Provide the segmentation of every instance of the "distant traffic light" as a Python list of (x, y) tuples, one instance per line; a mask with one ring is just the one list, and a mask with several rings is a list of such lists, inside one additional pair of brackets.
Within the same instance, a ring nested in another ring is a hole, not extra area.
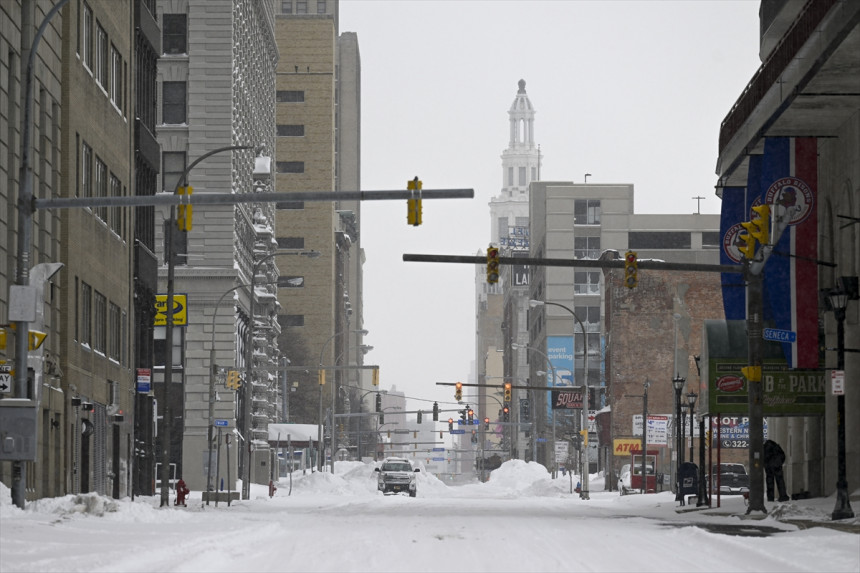
[(372, 385), (374, 386), (378, 386), (379, 384), (379, 368), (377, 367), (372, 369)]
[(508, 422), (509, 420), (510, 408), (506, 403), (503, 408), (503, 420), (504, 422)]
[(377, 393), (376, 396), (375, 402), (375, 406), (376, 412), (381, 412), (382, 410), (382, 398), (381, 394)]
[(490, 421), (488, 417), (485, 417), (484, 420), (484, 428), (485, 430), (489, 430), (489, 423)]
[(449, 431), (452, 431), (453, 429), (453, 418), (449, 418), (448, 423), (449, 427)]
[(227, 375), (227, 379), (225, 384), (227, 388), (237, 390), (241, 385), (240, 373), (235, 370), (229, 370)]
[(419, 410), (417, 413), (417, 423), (420, 424), (422, 423), (422, 411)]
[[(422, 223), (422, 215), (421, 190), (423, 185), (416, 175), (416, 177), (407, 183), (407, 190), (413, 191), (413, 198), (407, 200), (407, 221), (409, 225), (418, 226)], [(417, 198), (415, 198), (415, 192), (417, 191)]]
[(487, 283), (492, 284), (498, 283), (499, 279), (499, 248), (490, 245), (487, 250), (486, 277)]
[(638, 268), (637, 253), (633, 251), (627, 251), (625, 254), (625, 276), (624, 280), (627, 287), (632, 289), (638, 285)]
[(749, 260), (753, 259), (755, 254), (756, 242), (763, 244), (769, 244), (770, 238), (770, 207), (767, 205), (759, 205), (751, 208), (758, 216), (747, 222), (742, 222), (741, 225), (746, 231), (746, 233), (739, 233), (738, 237), (744, 244), (739, 247), (740, 252)]
[(460, 417), (460, 424), (465, 424), (466, 422), (466, 410), (464, 409), (459, 411)]
[(439, 411), (439, 409), (438, 402), (434, 402), (433, 409), (433, 421), (438, 421)]
[(462, 397), (462, 384), (461, 382), (457, 382), (455, 386), (455, 400), (459, 402), (461, 401)]
[(512, 389), (512, 385), (510, 382), (506, 382), (505, 384), (504, 382), (504, 401), (507, 402), (511, 402), (512, 397), (511, 394)]
[(470, 424), (472, 423), (474, 415), (474, 413), (473, 409), (469, 408), (468, 407), (467, 412), (468, 420)]

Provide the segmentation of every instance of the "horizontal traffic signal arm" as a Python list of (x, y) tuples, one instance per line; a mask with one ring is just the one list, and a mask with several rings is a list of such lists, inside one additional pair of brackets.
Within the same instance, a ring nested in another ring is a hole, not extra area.
[[(623, 258), (612, 260), (580, 259), (562, 259), (511, 257), (499, 257), (499, 264), (504, 265), (520, 265), (566, 267), (614, 269), (624, 269), (625, 263)], [(638, 259), (638, 270), (663, 270), (686, 271), (739, 273), (743, 271), (743, 265), (729, 265), (694, 263), (675, 263), (658, 260)], [(404, 254), (402, 258), (404, 262), (426, 262), (445, 263), (486, 264), (486, 256), (431, 255), (421, 254)]]
[[(33, 197), (32, 209), (99, 207), (151, 206), (233, 204), (248, 203), (268, 203), (294, 201), (315, 202), (392, 200), (404, 200), (412, 198), (413, 191), (403, 190), (370, 190), (368, 191), (343, 191), (319, 192), (311, 191), (233, 194), (229, 193), (209, 193), (201, 192), (191, 195), (183, 195), (164, 193), (150, 196), (100, 197), (58, 198), (42, 199)], [(422, 199), (474, 198), (474, 189), (422, 189)]]
[[(565, 387), (557, 386), (553, 387), (543, 386), (515, 385), (511, 385), (512, 389), (548, 390), (568, 389), (572, 387)], [(463, 383), (462, 384), (463, 387), (482, 387), (500, 390), (500, 386), (497, 384), (464, 383)], [(458, 383), (440, 382), (436, 382), (436, 385), (447, 386), (454, 386)], [(463, 409), (460, 408), (458, 411)]]

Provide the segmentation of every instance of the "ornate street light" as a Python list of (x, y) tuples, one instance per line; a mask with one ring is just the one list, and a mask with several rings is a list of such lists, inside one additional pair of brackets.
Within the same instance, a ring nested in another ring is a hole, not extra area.
[[(846, 472), (845, 406), (845, 395), (840, 393), (837, 397), (837, 431), (838, 453), (838, 475), (836, 487), (836, 502), (832, 515), (833, 520), (853, 518), (854, 514), (850, 504)], [(828, 291), (828, 298), (837, 322), (837, 369), (844, 376), (845, 361), (844, 332), (844, 324), (849, 297), (849, 293), (839, 283), (841, 287)]]
[[(680, 473), (682, 453), (681, 430), (681, 393), (685, 383), (686, 379), (677, 374), (672, 380), (672, 384), (675, 392), (675, 398), (676, 414), (675, 419), (676, 443), (676, 475), (675, 479), (676, 495), (676, 501), (679, 501), (681, 506), (685, 505), (683, 497), (681, 493)], [(646, 424), (645, 419), (642, 424)], [(642, 430), (645, 431), (644, 425)]]

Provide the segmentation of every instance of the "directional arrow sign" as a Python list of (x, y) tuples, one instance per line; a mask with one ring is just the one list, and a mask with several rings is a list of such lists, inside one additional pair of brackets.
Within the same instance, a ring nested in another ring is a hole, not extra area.
[(11, 370), (8, 365), (0, 365), (0, 393), (7, 394), (11, 393), (13, 385)]

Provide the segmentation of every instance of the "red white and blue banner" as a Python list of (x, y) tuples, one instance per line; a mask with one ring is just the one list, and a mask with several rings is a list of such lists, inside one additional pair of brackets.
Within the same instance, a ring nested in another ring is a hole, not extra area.
[(783, 351), (789, 366), (793, 368), (816, 368), (819, 362), (818, 317), (817, 215), (817, 140), (813, 138), (766, 138), (763, 156), (750, 156), (747, 187), (724, 188), (721, 221), (722, 250), (721, 264), (739, 264), (739, 273), (722, 273), (722, 283), (725, 317), (728, 321), (746, 318), (746, 296), (740, 271), (742, 262), (737, 235), (744, 230), (740, 224), (757, 216), (751, 208), (763, 204), (785, 207), (788, 226), (777, 242), (764, 268), (763, 319), (781, 329), (796, 332), (796, 342), (783, 342)]
[(766, 138), (762, 166), (760, 203), (783, 206), (789, 225), (779, 239), (764, 269), (764, 280), (768, 287), (765, 293), (777, 328), (796, 332), (796, 343), (782, 342), (783, 349), (789, 366), (793, 368), (816, 368), (819, 364), (818, 286), (817, 167), (817, 138)]

